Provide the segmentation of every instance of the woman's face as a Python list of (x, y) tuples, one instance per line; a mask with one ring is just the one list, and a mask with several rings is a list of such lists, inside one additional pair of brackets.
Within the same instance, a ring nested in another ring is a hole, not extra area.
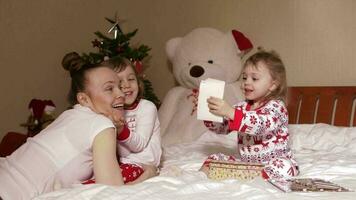
[(115, 72), (111, 69), (107, 67), (100, 67), (91, 70), (87, 72), (86, 77), (86, 87), (85, 92), (88, 98), (88, 105), (94, 112), (105, 115), (111, 119), (121, 119), (124, 115), (124, 103), (125, 101), (123, 92), (119, 89), (119, 80)]
[(123, 71), (117, 73), (120, 83), (120, 88), (125, 95), (125, 105), (129, 106), (133, 104), (136, 101), (139, 91), (138, 81), (135, 73), (131, 66), (127, 66)]

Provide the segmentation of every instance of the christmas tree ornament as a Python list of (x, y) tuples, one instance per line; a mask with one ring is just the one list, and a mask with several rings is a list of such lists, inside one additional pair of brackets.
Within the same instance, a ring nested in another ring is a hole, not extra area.
[(120, 33), (122, 33), (122, 31), (119, 25), (119, 23), (122, 21), (118, 18), (117, 13), (115, 13), (115, 21), (107, 18), (106, 19), (114, 25), (108, 30), (108, 33), (112, 33), (113, 31), (114, 35), (114, 39), (116, 39), (118, 35), (118, 31)]
[(133, 62), (133, 64), (135, 67), (137, 73), (140, 74), (143, 72), (143, 65), (141, 61), (137, 61), (137, 60)]
[(95, 39), (96, 40), (92, 41), (92, 45), (93, 47), (97, 47), (100, 48), (101, 44), (102, 44), (99, 40)]

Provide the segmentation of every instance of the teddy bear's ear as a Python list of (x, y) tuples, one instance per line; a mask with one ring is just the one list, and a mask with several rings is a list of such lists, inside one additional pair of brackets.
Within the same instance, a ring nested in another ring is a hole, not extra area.
[(244, 55), (248, 52), (253, 48), (253, 46), (250, 40), (242, 33), (236, 30), (232, 30), (232, 34), (240, 51), (241, 51), (241, 54)]
[(182, 39), (181, 37), (176, 37), (178, 38), (173, 38), (167, 41), (166, 44), (166, 53), (170, 61), (174, 58), (175, 52), (179, 44), (181, 43)]

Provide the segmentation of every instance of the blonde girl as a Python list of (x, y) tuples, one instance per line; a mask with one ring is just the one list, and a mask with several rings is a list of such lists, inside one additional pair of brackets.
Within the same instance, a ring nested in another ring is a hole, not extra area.
[(263, 173), (264, 178), (271, 178), (276, 179), (289, 178), (298, 174), (298, 168), (289, 146), (288, 117), (285, 101), (287, 92), (286, 73), (284, 65), (282, 61), (276, 52), (260, 50), (256, 53), (247, 59), (242, 69), (241, 78), (241, 88), (245, 97), (245, 101), (239, 102), (233, 107), (221, 99), (213, 97), (208, 98), (208, 105), (210, 112), (216, 115), (224, 117), (225, 121), (221, 124), (209, 122), (204, 123), (209, 129), (218, 133), (227, 133), (231, 131), (238, 131), (238, 136), (237, 140), (238, 146), (238, 156), (228, 156), (221, 154), (215, 154), (210, 156), (203, 166), (203, 171), (206, 171), (209, 164), (209, 160), (239, 160), (245, 162), (266, 164)]

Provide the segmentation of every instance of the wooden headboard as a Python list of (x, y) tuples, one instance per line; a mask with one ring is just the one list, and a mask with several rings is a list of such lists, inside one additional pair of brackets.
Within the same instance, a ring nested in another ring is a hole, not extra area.
[(356, 86), (323, 86), (319, 87), (288, 87), (288, 93), (287, 104), (289, 115), (289, 124), (318, 123), (325, 123), (337, 126), (356, 126), (356, 114), (355, 110), (356, 104)]

